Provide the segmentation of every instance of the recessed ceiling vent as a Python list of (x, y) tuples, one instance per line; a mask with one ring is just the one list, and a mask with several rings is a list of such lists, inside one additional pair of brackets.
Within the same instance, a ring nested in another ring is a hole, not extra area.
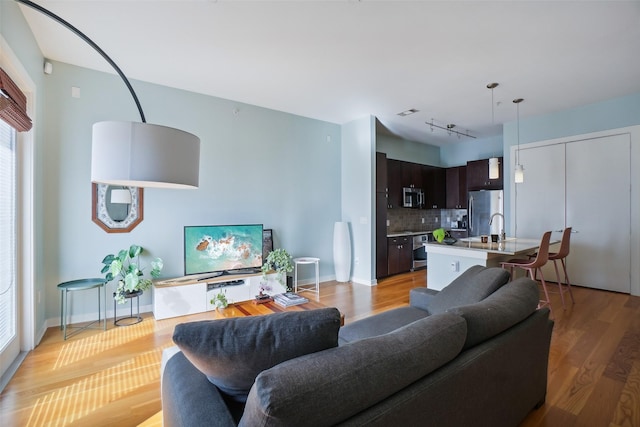
[(412, 108), (401, 112), (399, 113), (397, 113), (397, 115), (403, 117), (411, 115), (416, 113), (420, 111)]

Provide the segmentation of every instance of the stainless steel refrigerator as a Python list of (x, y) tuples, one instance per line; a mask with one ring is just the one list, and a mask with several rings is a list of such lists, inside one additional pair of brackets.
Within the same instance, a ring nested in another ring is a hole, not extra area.
[(504, 221), (504, 217), (495, 216), (491, 226), (489, 226), (489, 220), (494, 213), (504, 214), (504, 201), (503, 190), (480, 190), (478, 191), (469, 191), (468, 196), (468, 233), (470, 237), (483, 235), (498, 234), (505, 229)]

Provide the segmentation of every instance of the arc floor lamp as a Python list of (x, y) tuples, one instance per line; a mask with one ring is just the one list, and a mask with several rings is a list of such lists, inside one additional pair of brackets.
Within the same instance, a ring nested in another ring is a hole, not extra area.
[(198, 188), (199, 176), (200, 139), (195, 135), (178, 129), (147, 123), (139, 100), (128, 79), (117, 65), (101, 48), (82, 32), (62, 18), (41, 6), (29, 0), (14, 0), (43, 14), (59, 23), (77, 35), (101, 55), (114, 69), (124, 82), (132, 96), (140, 114), (141, 122), (109, 121), (98, 122), (93, 125), (91, 178), (92, 182), (123, 186), (186, 189)]

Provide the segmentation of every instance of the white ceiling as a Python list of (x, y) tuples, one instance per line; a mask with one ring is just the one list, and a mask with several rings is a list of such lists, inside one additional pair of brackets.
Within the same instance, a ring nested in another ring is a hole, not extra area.
[[(453, 122), (457, 129), (481, 138), (501, 134), (502, 123), (515, 120), (516, 108), (512, 100), (519, 97), (526, 99), (520, 106), (520, 118), (555, 112), (640, 91), (640, 1), (305, 1), (268, 1), (34, 0), (77, 27), (108, 53), (130, 79), (141, 80), (341, 124), (373, 114), (390, 130), (407, 139), (441, 145), (470, 139), (451, 137), (436, 128), (432, 134), (425, 122), (433, 119), (440, 127)], [(21, 4), (23, 12), (46, 58), (113, 73), (109, 65), (83, 41), (54, 21)], [(500, 84), (494, 91), (494, 118), (492, 122), (492, 93), (485, 86), (492, 81)], [(400, 118), (397, 113), (414, 107), (419, 113)]]

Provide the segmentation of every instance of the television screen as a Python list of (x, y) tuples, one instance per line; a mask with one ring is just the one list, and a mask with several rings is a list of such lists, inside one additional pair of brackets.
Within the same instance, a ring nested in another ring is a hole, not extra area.
[(254, 224), (250, 225), (184, 226), (184, 249), (185, 275), (209, 273), (238, 272), (259, 270), (262, 266), (263, 234), (263, 224)]

